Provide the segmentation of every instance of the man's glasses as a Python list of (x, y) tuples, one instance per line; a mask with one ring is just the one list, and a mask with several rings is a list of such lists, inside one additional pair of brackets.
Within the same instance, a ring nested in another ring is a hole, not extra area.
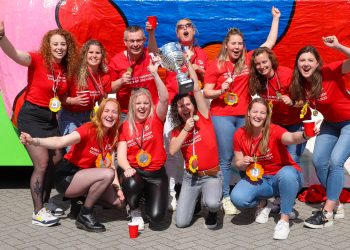
[(128, 39), (130, 40), (125, 40), (126, 42), (130, 44), (134, 44), (136, 42), (138, 44), (140, 44), (144, 42), (144, 39), (138, 39), (134, 40), (132, 39)]
[(191, 23), (187, 23), (185, 24), (181, 24), (177, 25), (177, 29), (184, 29), (185, 27), (188, 28), (192, 28), (193, 26), (193, 24)]

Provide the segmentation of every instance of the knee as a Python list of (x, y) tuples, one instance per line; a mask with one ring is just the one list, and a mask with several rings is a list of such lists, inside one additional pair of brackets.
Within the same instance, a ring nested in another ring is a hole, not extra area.
[(166, 210), (163, 211), (154, 209), (154, 210), (148, 212), (148, 214), (147, 214), (150, 220), (155, 223), (161, 222), (164, 218), (166, 213)]
[(176, 220), (176, 227), (181, 228), (185, 228), (189, 226), (190, 225), (190, 221), (185, 220), (185, 218), (179, 217), (177, 215)]
[(112, 183), (115, 177), (115, 171), (112, 169), (106, 169), (107, 171), (106, 170), (105, 175), (104, 177), (107, 182)]
[(209, 199), (205, 201), (204, 202), (207, 207), (208, 207), (209, 211), (213, 212), (218, 210), (220, 208), (221, 204), (221, 203), (220, 199)]
[(250, 197), (245, 193), (238, 190), (233, 189), (230, 197), (232, 202), (236, 207), (241, 208), (247, 208), (251, 207), (251, 200), (247, 198)]

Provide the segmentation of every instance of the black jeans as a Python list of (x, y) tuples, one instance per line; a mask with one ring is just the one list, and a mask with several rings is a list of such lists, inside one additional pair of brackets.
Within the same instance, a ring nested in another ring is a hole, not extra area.
[(139, 169), (135, 169), (137, 173), (133, 176), (128, 178), (124, 177), (124, 174), (121, 174), (122, 178), (122, 186), (124, 194), (129, 205), (131, 210), (133, 210), (139, 207), (140, 198), (144, 195), (146, 204), (145, 205), (146, 214), (152, 222), (158, 222), (162, 220), (165, 216), (167, 211), (168, 205), (168, 178), (165, 171), (164, 166), (160, 170), (152, 172)]

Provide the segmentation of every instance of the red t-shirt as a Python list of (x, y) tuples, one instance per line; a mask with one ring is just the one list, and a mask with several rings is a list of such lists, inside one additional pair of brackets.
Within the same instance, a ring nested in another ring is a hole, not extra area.
[[(163, 167), (166, 160), (166, 153), (164, 147), (163, 136), (163, 132), (164, 122), (160, 120), (155, 111), (153, 115), (150, 119), (149, 117), (144, 123), (136, 123), (138, 135), (130, 135), (128, 119), (123, 123), (120, 129), (119, 141), (127, 141), (127, 159), (130, 165), (134, 168), (139, 168), (148, 171), (154, 171), (158, 170)], [(140, 151), (140, 147), (142, 144), (142, 149), (151, 155), (151, 160), (150, 165), (141, 168), (137, 163), (136, 158), (137, 153)], [(143, 127), (144, 129), (142, 134)]]
[[(210, 117), (207, 119), (198, 112), (199, 120), (195, 124), (195, 130), (192, 130), (192, 132), (189, 132), (186, 138), (181, 147), (181, 150), (186, 162), (186, 168), (190, 167), (189, 166), (189, 162), (190, 158), (193, 154), (193, 139), (195, 139), (194, 147), (195, 149), (195, 153), (198, 157), (198, 169), (199, 171), (211, 169), (219, 165), (216, 137), (213, 125)], [(180, 133), (183, 126), (179, 129), (172, 130), (172, 137), (177, 137)]]
[[(28, 69), (28, 84), (25, 97), (25, 100), (42, 107), (49, 108), (50, 99), (54, 97), (53, 86), (56, 85), (57, 96), (60, 98), (66, 93), (71, 84), (66, 78), (66, 73), (61, 65), (53, 62), (53, 69), (47, 69), (43, 58), (41, 54), (39, 53), (30, 52), (31, 59), (31, 63)], [(56, 80), (58, 84), (54, 84), (54, 80)]]
[(251, 97), (248, 90), (249, 68), (249, 63), (252, 55), (252, 51), (247, 53), (245, 59), (245, 66), (241, 74), (237, 75), (233, 75), (234, 69), (234, 65), (229, 61), (225, 61), (220, 70), (217, 65), (218, 61), (216, 60), (211, 63), (206, 71), (204, 82), (206, 84), (215, 84), (214, 89), (216, 90), (221, 89), (222, 83), (226, 81), (230, 76), (234, 80), (230, 85), (228, 92), (232, 92), (238, 95), (238, 103), (231, 106), (226, 104), (224, 100), (225, 93), (221, 95), (217, 98), (213, 99), (211, 103), (211, 114), (215, 116), (232, 116), (245, 115), (250, 101), (251, 101)]
[[(111, 86), (111, 81), (110, 74), (108, 73), (100, 73), (98, 77), (95, 77), (96, 83), (94, 81), (90, 75), (87, 79), (87, 84), (88, 88), (86, 89), (90, 91), (90, 102), (87, 106), (75, 105), (64, 105), (64, 108), (72, 112), (77, 112), (90, 111), (94, 108), (95, 102), (99, 101), (101, 98), (112, 91)], [(78, 87), (77, 83), (71, 86), (68, 92), (68, 96), (71, 97), (76, 97), (77, 95)]]
[(322, 92), (320, 96), (316, 100), (316, 104), (315, 108), (320, 111), (323, 115), (326, 121), (335, 122), (341, 122), (345, 121), (350, 120), (350, 96), (347, 92), (346, 87), (346, 83), (342, 77), (343, 75), (341, 70), (342, 68), (343, 61), (338, 61), (325, 65), (322, 69)]
[(132, 74), (132, 79), (130, 84), (124, 84), (119, 90), (116, 95), (121, 107), (121, 111), (124, 113), (128, 113), (128, 105), (132, 89), (142, 87), (147, 88), (150, 92), (154, 103), (158, 103), (158, 93), (155, 82), (153, 77), (147, 68), (150, 62), (150, 57), (147, 49), (145, 49), (142, 57), (133, 64), (129, 60), (124, 51), (117, 54), (111, 59), (109, 66), (111, 73), (112, 82), (119, 79), (127, 70), (130, 66), (133, 69)]
[[(178, 93), (178, 83), (176, 77), (176, 72), (168, 71), (166, 71), (165, 84), (168, 90), (169, 96), (169, 105), (173, 99)], [(199, 66), (203, 69), (205, 70), (207, 66), (208, 60), (208, 56), (207, 54), (202, 48), (198, 47), (194, 47), (193, 49), (194, 54), (191, 59), (191, 63)], [(199, 81), (202, 82), (204, 80), (202, 76), (197, 74)], [(187, 72), (187, 67), (185, 66), (184, 65), (183, 72)]]
[[(84, 124), (75, 130), (80, 134), (81, 139), (79, 143), (73, 145), (69, 151), (64, 157), (67, 160), (76, 166), (83, 169), (96, 167), (95, 161), (100, 154), (102, 154), (102, 150), (98, 144), (96, 134), (96, 127), (90, 122)], [(113, 142), (114, 138), (110, 136), (105, 136), (104, 140), (104, 148), (105, 154), (108, 153), (112, 154), (111, 143)]]
[[(276, 91), (284, 95), (290, 96), (289, 88), (291, 83), (292, 71), (290, 68), (279, 66), (276, 71), (274, 75), (271, 79), (268, 79), (268, 89), (262, 93), (259, 94), (260, 96), (268, 101), (272, 101), (273, 106), (272, 117), (272, 122), (279, 125), (290, 125), (299, 124), (303, 121), (300, 118), (301, 108), (297, 108), (284, 104), (284, 102), (276, 96)], [(308, 114), (304, 117), (307, 118), (310, 116), (310, 112), (308, 109)]]
[[(264, 175), (274, 175), (283, 167), (288, 165), (292, 166), (301, 172), (300, 168), (292, 159), (287, 149), (286, 145), (282, 144), (281, 140), (282, 136), (287, 130), (275, 124), (270, 125), (269, 135), (268, 150), (265, 155), (261, 155), (259, 148), (259, 146), (256, 151), (257, 162), (262, 165), (264, 171)], [(251, 142), (244, 127), (241, 127), (235, 132), (234, 137), (234, 151), (242, 152), (244, 156), (252, 156), (259, 141), (259, 139), (256, 139)]]

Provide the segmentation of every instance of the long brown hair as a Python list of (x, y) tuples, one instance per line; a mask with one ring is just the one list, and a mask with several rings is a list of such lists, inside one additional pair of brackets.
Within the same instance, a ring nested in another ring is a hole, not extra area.
[(150, 102), (151, 107), (150, 108), (149, 118), (153, 116), (154, 110), (154, 104), (150, 93), (147, 89), (143, 88), (140, 88), (132, 90), (129, 102), (128, 109), (127, 119), (129, 123), (129, 131), (131, 136), (134, 134), (138, 135), (135, 118), (136, 114), (135, 116), (136, 111), (135, 110), (135, 106), (136, 98), (141, 95), (146, 95), (148, 98)]
[(114, 98), (107, 98), (102, 100), (96, 113), (96, 114), (93, 119), (92, 122), (96, 128), (97, 138), (98, 143), (102, 149), (103, 145), (104, 129), (102, 121), (102, 114), (104, 111), (105, 107), (108, 102), (112, 102), (116, 104), (118, 108), (118, 119), (116, 123), (113, 127), (109, 129), (108, 134), (114, 138), (112, 144), (111, 142), (112, 148), (113, 151), (116, 147), (119, 135), (118, 130), (120, 119), (120, 115), (121, 111), (119, 102)]
[(248, 135), (247, 141), (246, 142), (248, 146), (252, 143), (253, 127), (250, 121), (249, 112), (251, 111), (252, 107), (255, 103), (259, 103), (265, 106), (267, 114), (266, 119), (263, 126), (262, 133), (262, 138), (259, 144), (259, 149), (261, 153), (263, 155), (267, 153), (269, 137), (269, 130), (271, 122), (271, 116), (267, 101), (265, 99), (261, 98), (254, 98), (250, 103), (248, 107), (248, 112), (245, 117), (245, 123), (244, 128), (246, 131)]
[(254, 59), (261, 54), (266, 53), (270, 61), (271, 61), (272, 69), (276, 72), (278, 66), (278, 62), (276, 57), (273, 51), (270, 49), (266, 47), (261, 47), (254, 50), (254, 51), (252, 55), (251, 62), (250, 72), (249, 85), (249, 91), (250, 95), (260, 94), (266, 90), (266, 78), (264, 75), (260, 74), (256, 67)]
[[(244, 43), (244, 37), (242, 32), (237, 28), (230, 28), (225, 37), (223, 41), (221, 46), (220, 51), (217, 57), (218, 61), (218, 68), (221, 69), (225, 62), (227, 58), (228, 54), (227, 45), (231, 36), (236, 35), (241, 36), (241, 37)], [(243, 70), (245, 65), (245, 59), (246, 49), (244, 44), (244, 47), (240, 57), (235, 63), (234, 73), (236, 74), (240, 74)]]
[(67, 74), (67, 78), (70, 79), (73, 77), (76, 69), (78, 55), (78, 51), (75, 39), (71, 33), (63, 29), (55, 29), (47, 32), (44, 36), (41, 43), (40, 52), (44, 59), (45, 64), (48, 69), (52, 69), (52, 56), (50, 44), (50, 40), (53, 35), (59, 35), (65, 38), (67, 46), (67, 51), (66, 55), (62, 58), (61, 64), (66, 72)]
[(305, 53), (311, 53), (315, 58), (319, 64), (312, 76), (311, 84), (311, 88), (309, 91), (308, 98), (318, 98), (322, 91), (322, 73), (321, 71), (323, 63), (320, 54), (314, 46), (309, 45), (302, 48), (297, 54), (294, 66), (291, 85), (290, 89), (291, 97), (292, 99), (297, 101), (301, 100), (306, 101), (306, 92), (304, 84), (305, 80), (298, 68), (298, 61), (300, 56)]
[(95, 40), (88, 40), (83, 46), (81, 49), (80, 58), (80, 62), (78, 68), (78, 90), (86, 90), (87, 88), (87, 79), (90, 73), (89, 74), (87, 59), (87, 55), (89, 50), (92, 45), (98, 46), (101, 50), (101, 62), (98, 67), (98, 71), (104, 73), (106, 73), (108, 70), (106, 58), (106, 51), (104, 47), (99, 41)]

